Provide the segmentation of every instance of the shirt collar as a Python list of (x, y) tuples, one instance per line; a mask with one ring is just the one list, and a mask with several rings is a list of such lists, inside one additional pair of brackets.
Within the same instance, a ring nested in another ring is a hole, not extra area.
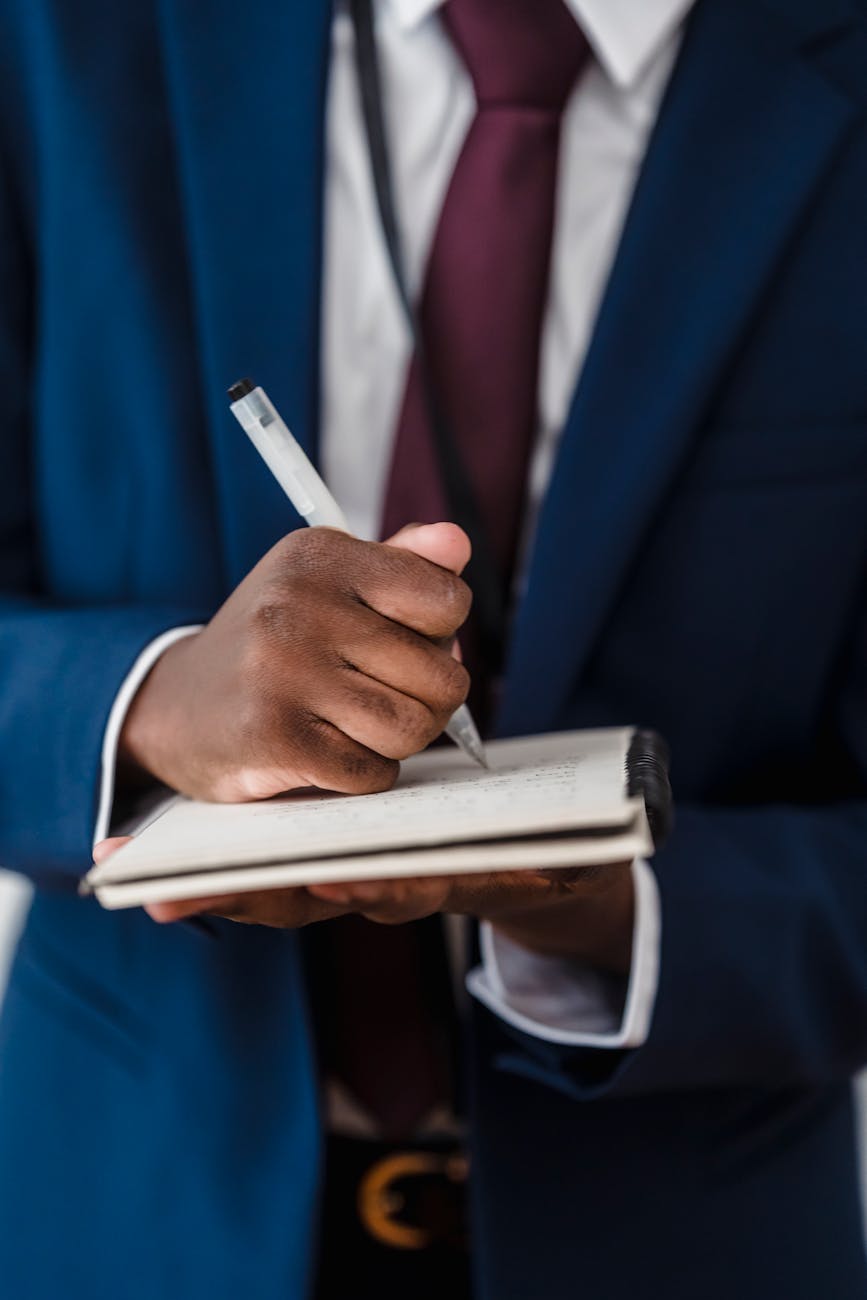
[[(635, 84), (654, 56), (671, 37), (696, 0), (564, 0), (583, 29), (598, 61), (614, 83), (625, 89)], [(446, 0), (379, 0), (389, 4), (400, 28), (406, 32), (414, 30), (444, 4)]]

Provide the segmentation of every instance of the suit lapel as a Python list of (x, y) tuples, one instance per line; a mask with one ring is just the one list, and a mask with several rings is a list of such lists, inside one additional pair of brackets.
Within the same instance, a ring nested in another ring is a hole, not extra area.
[(234, 584), (273, 541), (299, 521), (229, 413), (226, 386), (245, 373), (266, 387), (301, 442), (315, 452), (318, 397), (318, 328), (322, 221), (323, 121), (331, 13), (327, 0), (298, 3), (250, 0), (240, 7), (232, 0), (159, 0), (169, 98), (174, 127), (201, 355), (200, 376), (212, 444), (215, 486), (223, 526), (225, 575)]
[(702, 0), (694, 13), (639, 179), (592, 343), (567, 422), (552, 483), (540, 517), (526, 597), (518, 611), (497, 729), (502, 734), (556, 728), (562, 711), (640, 543), (712, 399), (715, 384), (850, 120), (853, 106), (809, 63), (781, 18), (774, 20), (757, 0)]

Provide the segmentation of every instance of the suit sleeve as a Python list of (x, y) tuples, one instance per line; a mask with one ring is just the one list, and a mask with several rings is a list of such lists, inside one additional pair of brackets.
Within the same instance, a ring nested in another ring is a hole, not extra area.
[(548, 1083), (576, 1097), (611, 1096), (700, 1088), (812, 1086), (847, 1078), (867, 1062), (867, 612), (852, 642), (848, 678), (837, 698), (838, 733), (846, 758), (845, 797), (819, 805), (683, 806), (678, 809), (674, 835), (654, 863), (662, 901), (659, 985), (650, 1031), (642, 1047), (616, 1053), (562, 1049), (513, 1031), (506, 1049), (500, 1029), (496, 1064)]
[(4, 153), (0, 147), (0, 865), (43, 881), (65, 881), (67, 885), (88, 868), (100, 778), (103, 734), (116, 692), (142, 648), (170, 626), (203, 621), (209, 611), (133, 605), (83, 608), (61, 607), (45, 593), (40, 575), (38, 525), (33, 499), (32, 377), (35, 369), (33, 276), (30, 252)]

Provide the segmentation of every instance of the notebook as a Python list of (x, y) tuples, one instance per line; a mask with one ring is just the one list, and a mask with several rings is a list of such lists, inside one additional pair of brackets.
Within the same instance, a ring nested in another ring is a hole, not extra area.
[(635, 762), (636, 737), (648, 735), (629, 728), (610, 728), (495, 741), (487, 746), (489, 769), (484, 771), (453, 746), (437, 747), (404, 762), (396, 787), (386, 793), (350, 796), (306, 789), (257, 803), (215, 805), (177, 797), (127, 845), (89, 873), (82, 887), (108, 908), (313, 883), (533, 868), (554, 868), (620, 862), (653, 853), (653, 839)]

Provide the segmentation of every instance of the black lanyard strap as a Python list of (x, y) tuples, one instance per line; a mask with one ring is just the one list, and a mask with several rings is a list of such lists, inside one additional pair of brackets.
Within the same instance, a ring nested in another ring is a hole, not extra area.
[(364, 124), (380, 220), (392, 273), (411, 337), (424, 400), (446, 499), (453, 520), (470, 536), (473, 555), (465, 575), (474, 595), (472, 616), (486, 665), (495, 672), (501, 668), (506, 633), (507, 605), (506, 579), (494, 555), (481, 512), (452, 430), (432, 382), (418, 316), (409, 293), (402, 252), (399, 225), (383, 111), (383, 95), (371, 0), (349, 0), (349, 9), (354, 27), (356, 64)]

